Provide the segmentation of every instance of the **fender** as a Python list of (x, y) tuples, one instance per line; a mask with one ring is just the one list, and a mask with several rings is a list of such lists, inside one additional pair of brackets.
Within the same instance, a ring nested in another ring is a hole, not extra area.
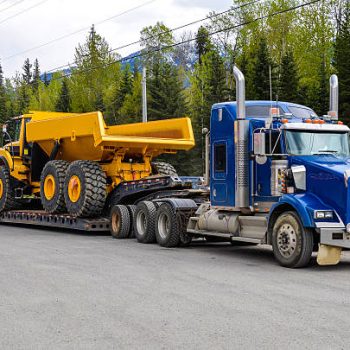
[(268, 219), (270, 224), (270, 220), (274, 221), (275, 215), (274, 214), (279, 211), (284, 207), (291, 207), (297, 212), (300, 219), (304, 227), (315, 228), (315, 221), (313, 216), (314, 210), (335, 210), (329, 206), (325, 205), (317, 196), (311, 193), (304, 193), (302, 194), (287, 194), (282, 196), (279, 201), (272, 206)]
[(3, 149), (0, 149), (0, 166), (4, 166), (7, 167), (10, 172), (12, 171), (13, 167), (13, 160), (9, 152)]
[(161, 199), (154, 201), (157, 202), (160, 204), (163, 203), (167, 203), (171, 205), (175, 210), (196, 210), (198, 206), (197, 205), (192, 199), (182, 198), (163, 198), (165, 199)]

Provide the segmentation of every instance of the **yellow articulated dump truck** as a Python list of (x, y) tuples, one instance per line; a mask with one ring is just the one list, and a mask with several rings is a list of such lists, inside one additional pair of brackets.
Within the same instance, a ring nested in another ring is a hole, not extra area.
[[(72, 228), (89, 229), (98, 227), (113, 205), (122, 203), (132, 208), (123, 208), (116, 220), (128, 209), (131, 215), (134, 209), (133, 204), (140, 198), (165, 189), (184, 189), (185, 184), (181, 182), (172, 166), (162, 162), (151, 162), (154, 158), (162, 154), (173, 154), (180, 150), (188, 150), (194, 147), (194, 138), (190, 118), (181, 118), (131, 124), (107, 126), (100, 111), (81, 114), (68, 113), (40, 112), (34, 111), (11, 120), (3, 125), (3, 146), (0, 150), (0, 209), (1, 221), (12, 222), (16, 219), (35, 224), (42, 222), (65, 226), (68, 221)], [(41, 206), (41, 210), (32, 210), (30, 203), (38, 202)], [(118, 221), (114, 222), (114, 230), (118, 231)], [(88, 219), (93, 219), (94, 224), (87, 225)]]

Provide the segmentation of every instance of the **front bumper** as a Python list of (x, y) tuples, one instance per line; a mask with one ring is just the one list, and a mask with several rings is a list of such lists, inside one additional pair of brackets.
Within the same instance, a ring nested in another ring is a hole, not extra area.
[(341, 228), (340, 226), (330, 227), (318, 227), (317, 230), (319, 232), (320, 236), (320, 243), (326, 245), (343, 248), (348, 249), (350, 249), (350, 235), (346, 230), (344, 226), (342, 224)]

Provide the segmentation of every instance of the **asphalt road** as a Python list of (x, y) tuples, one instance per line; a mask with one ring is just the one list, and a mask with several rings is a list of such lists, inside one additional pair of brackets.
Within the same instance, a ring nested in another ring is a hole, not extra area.
[(350, 347), (350, 252), (343, 253), (342, 263), (335, 267), (319, 267), (314, 263), (309, 269), (291, 270), (280, 267), (274, 261), (271, 250), (267, 247), (233, 247), (227, 244), (207, 244), (199, 242), (189, 248), (167, 249), (154, 245), (142, 245), (133, 240), (117, 241), (106, 235), (89, 235), (0, 225), (0, 349), (253, 349), (345, 349)]

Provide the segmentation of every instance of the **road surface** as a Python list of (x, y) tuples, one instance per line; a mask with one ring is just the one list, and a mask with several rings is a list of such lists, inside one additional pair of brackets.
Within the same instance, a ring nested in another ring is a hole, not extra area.
[(350, 335), (350, 252), (343, 253), (342, 263), (334, 267), (318, 267), (314, 261), (310, 268), (297, 270), (286, 269), (277, 265), (269, 247), (234, 247), (228, 244), (207, 244), (200, 242), (188, 248), (167, 249), (154, 245), (142, 245), (133, 240), (115, 240), (106, 235), (96, 235), (9, 226), (0, 226), (0, 349), (236, 349), (345, 349), (349, 347)]

